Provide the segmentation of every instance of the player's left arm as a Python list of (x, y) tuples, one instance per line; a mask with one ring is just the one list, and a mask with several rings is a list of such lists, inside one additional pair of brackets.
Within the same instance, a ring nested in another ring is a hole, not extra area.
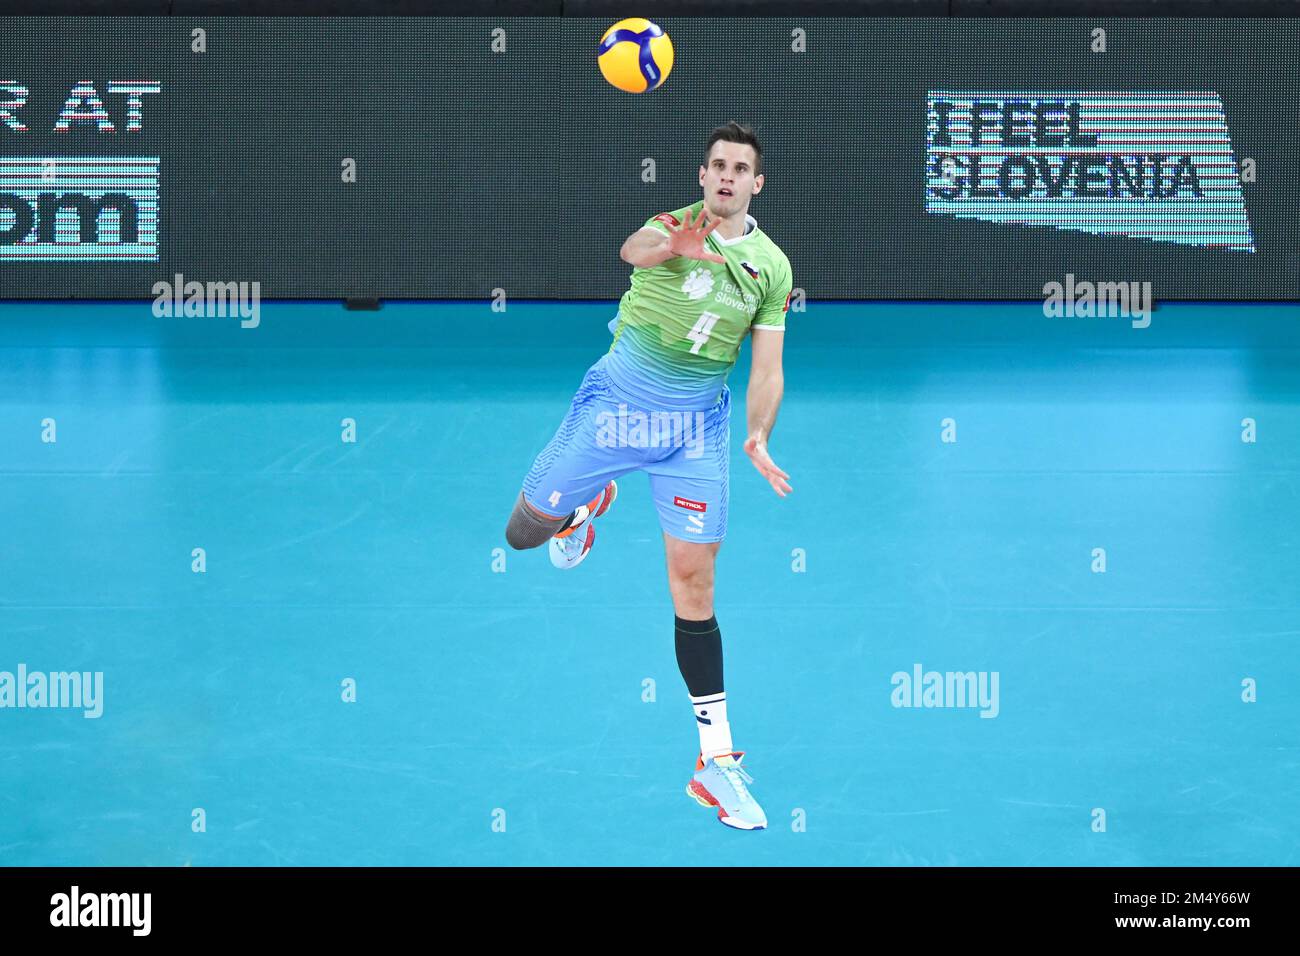
[(783, 282), (776, 282), (751, 326), (751, 366), (747, 397), (747, 414), (748, 436), (743, 446), (755, 467), (769, 482), (778, 495), (783, 497), (792, 490), (787, 480), (789, 476), (772, 461), (767, 449), (768, 439), (774, 426), (784, 389), (782, 358), (785, 335), (785, 313), (789, 305), (791, 284), (787, 272)]

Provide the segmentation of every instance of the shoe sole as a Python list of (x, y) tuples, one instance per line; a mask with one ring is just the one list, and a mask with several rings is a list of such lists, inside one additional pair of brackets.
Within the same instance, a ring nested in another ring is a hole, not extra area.
[(610, 489), (610, 494), (591, 518), (598, 518), (604, 514), (612, 505), (616, 499), (618, 494), (618, 489), (615, 481), (611, 481), (607, 484)]
[(555, 556), (557, 551), (563, 553), (563, 539), (552, 538), (550, 544), (551, 562), (558, 570), (572, 570), (581, 564), (591, 552), (594, 545), (595, 531), (594, 523), (588, 520), (585, 532), (586, 538), (584, 549), (576, 560), (571, 563), (557, 563)]
[(718, 809), (718, 820), (727, 827), (746, 831), (763, 830), (766, 826), (757, 826), (749, 824), (735, 818), (727, 816), (725, 811), (717, 802), (702, 784), (697, 781), (693, 780), (688, 784), (685, 792), (701, 806)]
[(583, 551), (577, 560), (570, 564), (562, 564), (556, 563), (554, 556), (557, 543), (560, 539), (553, 538), (550, 545), (551, 551), (551, 559), (553, 566), (560, 570), (572, 570), (581, 564), (587, 557), (593, 548), (595, 535), (594, 520), (604, 514), (617, 498), (617, 483), (612, 481), (607, 484), (611, 491), (595, 513), (590, 514), (586, 521), (587, 527), (586, 533), (588, 538)]

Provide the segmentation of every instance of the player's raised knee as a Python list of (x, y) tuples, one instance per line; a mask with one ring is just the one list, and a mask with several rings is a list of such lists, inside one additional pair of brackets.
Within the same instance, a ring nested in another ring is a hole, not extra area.
[(537, 515), (526, 503), (521, 492), (508, 522), (506, 529), (506, 540), (513, 549), (525, 550), (537, 547), (545, 543), (559, 531), (564, 522), (564, 518), (547, 519)]

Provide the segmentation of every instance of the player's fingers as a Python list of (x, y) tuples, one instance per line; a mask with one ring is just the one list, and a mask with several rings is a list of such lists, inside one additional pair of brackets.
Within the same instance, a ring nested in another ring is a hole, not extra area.
[(765, 472), (770, 480), (783, 480), (788, 479), (789, 476), (769, 461), (768, 466)]
[(706, 236), (716, 229), (722, 220), (720, 218), (716, 218), (709, 222), (703, 234)]
[(765, 447), (762, 453), (762, 461), (765, 473), (769, 472), (773, 474), (778, 475), (784, 478), (788, 478), (788, 474), (778, 467), (771, 458)]
[(704, 256), (705, 260), (723, 264), (727, 263), (724, 257), (711, 253), (707, 253)]
[(771, 481), (783, 481), (789, 478), (789, 475), (776, 465), (769, 457), (765, 455), (762, 465), (763, 474)]

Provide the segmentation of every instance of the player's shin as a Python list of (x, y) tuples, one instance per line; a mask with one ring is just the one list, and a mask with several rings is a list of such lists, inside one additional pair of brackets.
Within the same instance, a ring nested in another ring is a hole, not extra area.
[(726, 698), (723, 688), (723, 657), (720, 631), (715, 616), (703, 621), (693, 621), (676, 617), (675, 647), (679, 668), (687, 686), (696, 719), (702, 758), (732, 753), (732, 742), (726, 707)]

